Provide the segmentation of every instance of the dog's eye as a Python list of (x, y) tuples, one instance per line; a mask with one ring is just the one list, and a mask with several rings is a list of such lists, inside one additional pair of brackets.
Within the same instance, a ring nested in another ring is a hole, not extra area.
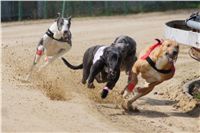
[(167, 47), (170, 47), (170, 44), (168, 44)]

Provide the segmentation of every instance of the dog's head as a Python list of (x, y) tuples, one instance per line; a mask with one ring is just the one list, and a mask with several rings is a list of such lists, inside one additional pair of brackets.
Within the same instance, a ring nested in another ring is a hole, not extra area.
[(117, 47), (120, 51), (124, 58), (128, 56), (128, 52), (133, 49), (128, 45), (130, 44), (126, 43), (112, 43), (111, 46)]
[(177, 59), (179, 51), (179, 46), (177, 42), (172, 40), (165, 40), (162, 44), (162, 46), (163, 44), (162, 49), (164, 56), (166, 56), (169, 62), (175, 62)]
[(117, 73), (120, 69), (121, 61), (121, 54), (118, 48), (112, 47), (111, 47), (107, 49), (106, 50), (104, 53), (105, 62), (108, 70), (108, 79), (112, 79), (116, 78), (117, 74)]
[(55, 20), (56, 22), (50, 27), (50, 31), (51, 29), (53, 33), (54, 31), (54, 38), (58, 39), (62, 39), (61, 38), (65, 40), (69, 43), (71, 42), (71, 36), (72, 36), (70, 31), (71, 21), (71, 17), (65, 18), (63, 18), (60, 14), (59, 12), (57, 15), (57, 19)]
[(172, 40), (167, 40), (163, 41), (163, 42), (161, 46), (161, 50), (160, 48), (159, 53), (157, 57), (158, 57), (158, 62), (157, 60), (156, 65), (159, 70), (160, 67), (160, 69), (165, 65), (169, 63), (173, 63), (176, 62), (176, 61), (178, 57), (179, 50), (179, 46), (177, 42)]

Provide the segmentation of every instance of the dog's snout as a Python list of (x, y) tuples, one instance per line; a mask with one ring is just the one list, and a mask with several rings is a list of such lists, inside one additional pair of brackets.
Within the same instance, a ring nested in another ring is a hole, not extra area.
[(113, 77), (115, 75), (115, 71), (112, 69), (110, 69), (109, 72)]
[(178, 53), (177, 49), (176, 51), (175, 49), (173, 52), (173, 55), (177, 55)]
[(67, 34), (68, 33), (67, 29), (65, 32), (64, 30), (64, 34)]

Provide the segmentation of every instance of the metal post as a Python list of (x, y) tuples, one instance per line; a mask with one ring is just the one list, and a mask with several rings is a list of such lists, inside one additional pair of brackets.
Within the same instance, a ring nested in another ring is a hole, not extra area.
[(43, 18), (43, 11), (44, 5), (43, 1), (37, 1), (37, 18), (41, 18), (39, 19)]
[(63, 1), (62, 8), (62, 16), (64, 16), (65, 10), (66, 1)]
[(88, 9), (88, 13), (91, 17), (93, 15), (92, 2), (93, 1), (88, 1), (88, 5), (89, 11)]
[(108, 1), (104, 1), (104, 8), (106, 15), (110, 15), (110, 12), (108, 6)]
[(47, 1), (44, 1), (44, 19), (47, 19)]
[(21, 21), (22, 19), (22, 1), (18, 1), (18, 21)]
[(124, 0), (123, 5), (124, 14), (127, 14), (128, 12), (128, 10), (127, 1), (125, 1)]
[(66, 4), (66, 14), (67, 16), (71, 16), (72, 15), (73, 17), (73, 2), (75, 1), (67, 1)]

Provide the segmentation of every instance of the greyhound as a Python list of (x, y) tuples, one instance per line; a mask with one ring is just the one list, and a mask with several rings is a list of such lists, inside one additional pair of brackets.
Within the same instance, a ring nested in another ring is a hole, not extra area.
[(32, 73), (32, 72), (36, 65), (39, 61), (43, 54), (44, 55), (45, 53), (46, 59), (45, 57), (45, 62), (39, 67), (38, 72), (39, 72), (44, 68), (54, 61), (58, 58), (62, 56), (71, 49), (72, 45), (72, 41), (71, 40), (72, 36), (70, 31), (71, 21), (71, 16), (67, 18), (65, 18), (61, 17), (60, 13), (57, 14), (57, 18), (55, 21), (49, 28), (47, 31), (40, 40), (36, 48), (36, 53), (34, 58), (33, 63), (29, 72), (26, 78), (26, 82), (29, 79)]
[(72, 69), (82, 69), (83, 67), (83, 72), (82, 83), (85, 84), (87, 80), (88, 81), (87, 84), (88, 88), (95, 88), (94, 84), (93, 83), (94, 79), (96, 79), (98, 83), (102, 83), (107, 82), (106, 86), (105, 86), (101, 95), (102, 98), (104, 98), (108, 95), (108, 91), (113, 89), (115, 85), (118, 80), (120, 75), (121, 57), (122, 57), (119, 49), (115, 47), (111, 46), (107, 46), (97, 45), (87, 49), (84, 55), (83, 59), (83, 63), (75, 68), (76, 67), (70, 67), (69, 63), (62, 57), (62, 59), (65, 64), (66, 65)]
[(65, 65), (74, 70), (83, 68), (83, 72), (82, 83), (85, 84), (88, 78), (88, 88), (94, 88), (93, 82), (95, 78), (96, 79), (98, 83), (102, 83), (107, 82), (107, 83), (103, 90), (100, 97), (105, 98), (108, 94), (109, 90), (112, 90), (118, 80), (120, 75), (120, 71), (124, 70), (129, 76), (128, 81), (130, 80), (132, 67), (135, 62), (137, 59), (136, 55), (135, 57), (136, 51), (136, 42), (131, 38), (127, 36), (120, 36), (115, 39), (114, 43), (109, 46), (99, 46), (99, 45), (91, 47), (88, 49), (86, 51), (83, 58), (83, 63), (77, 66), (74, 66), (69, 63), (65, 58), (62, 58), (63, 61)]
[(128, 81), (129, 83), (132, 73), (132, 68), (137, 59), (136, 52), (136, 41), (130, 37), (125, 35), (120, 35), (122, 36), (117, 37), (111, 45), (112, 46), (119, 48), (122, 54), (122, 60), (121, 67), (121, 71), (125, 71), (125, 72), (128, 76)]

